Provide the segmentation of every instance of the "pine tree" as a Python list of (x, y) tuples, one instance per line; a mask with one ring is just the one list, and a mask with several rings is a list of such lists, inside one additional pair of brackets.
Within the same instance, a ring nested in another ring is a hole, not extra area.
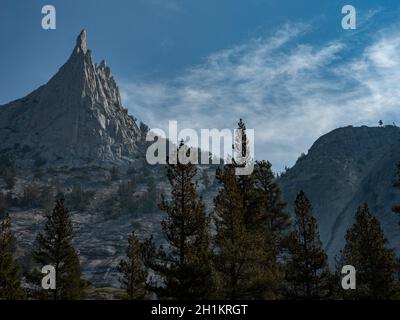
[(145, 124), (141, 122), (140, 123), (139, 129), (140, 131), (140, 141), (142, 142), (146, 142), (146, 137), (149, 131), (150, 131), (149, 127)]
[(264, 240), (264, 249), (268, 256), (268, 264), (266, 265), (273, 274), (275, 279), (273, 283), (268, 289), (274, 297), (278, 297), (282, 294), (285, 275), (283, 263), (283, 257), (287, 243), (288, 237), (288, 232), (291, 224), (289, 215), (285, 210), (286, 203), (282, 199), (282, 194), (271, 168), (271, 163), (264, 161), (257, 161), (254, 170), (254, 174), (255, 202), (252, 204), (253, 208), (253, 215), (256, 210), (258, 218), (253, 225), (257, 228), (257, 232), (261, 234)]
[[(56, 289), (52, 293), (53, 300), (76, 300), (84, 298), (84, 282), (81, 278), (80, 264), (78, 255), (72, 245), (73, 233), (73, 229), (68, 210), (64, 204), (64, 199), (58, 200), (52, 213), (46, 216), (47, 221), (43, 232), (39, 233), (36, 240), (37, 244), (37, 248), (34, 252), (34, 257), (40, 268), (45, 265), (51, 265), (55, 268), (56, 276)], [(47, 294), (42, 292), (43, 296)]]
[(288, 215), (282, 212), (284, 204), (280, 199), (279, 189), (273, 182), (273, 175), (267, 162), (256, 163), (254, 173), (247, 175), (236, 175), (236, 169), (242, 167), (252, 161), (244, 122), (240, 119), (238, 126), (239, 135), (235, 136), (234, 151), (241, 159), (223, 167), (217, 169), (216, 179), (220, 183), (221, 187), (214, 203), (214, 208), (216, 231), (215, 241), (216, 251), (215, 263), (220, 279), (220, 297), (231, 299), (271, 299), (279, 297), (280, 283), (283, 275), (279, 260), (280, 249), (278, 247), (283, 237), (282, 233), (288, 225)]
[(235, 167), (232, 165), (225, 165), (223, 169), (217, 168), (216, 179), (221, 185), (219, 192), (214, 201), (214, 210), (216, 231), (215, 242), (216, 250), (215, 265), (219, 275), (219, 290), (218, 294), (219, 298), (234, 300), (247, 298), (251, 297), (255, 274), (252, 269), (255, 265), (255, 259), (257, 259), (262, 250), (262, 240), (257, 237), (253, 238), (253, 234), (247, 230), (245, 223), (244, 212), (245, 211), (243, 197), (235, 173)]
[(286, 275), (286, 279), (288, 283), (287, 298), (316, 299), (326, 298), (330, 293), (330, 288), (331, 276), (328, 268), (327, 257), (322, 248), (316, 221), (312, 214), (312, 209), (311, 204), (303, 191), (300, 191), (296, 198), (294, 206), (295, 216), (295, 230), (290, 234), (288, 242), (288, 257)]
[(395, 274), (398, 268), (398, 264), (393, 250), (387, 248), (387, 240), (384, 235), (383, 231), (379, 222), (371, 213), (366, 204), (357, 209), (354, 225), (348, 231), (345, 237), (346, 241), (345, 247), (342, 251), (337, 266), (339, 272), (344, 265), (351, 265), (355, 267), (356, 271), (356, 290), (341, 291), (343, 299), (390, 299), (395, 297), (396, 289)]
[(12, 300), (21, 299), (25, 298), (25, 291), (21, 288), (20, 279), (19, 268), (14, 260), (13, 255), (14, 250), (13, 245), (14, 239), (11, 233), (11, 220), (8, 214), (5, 219), (0, 222), (0, 300)]
[(120, 281), (124, 289), (125, 289), (130, 300), (139, 300), (147, 298), (149, 295), (146, 282), (147, 282), (148, 274), (147, 270), (144, 264), (143, 249), (143, 244), (137, 237), (133, 231), (128, 240), (128, 247), (126, 251), (127, 259), (125, 260), (121, 260), (118, 267), (118, 270), (121, 274)]
[[(400, 189), (400, 162), (398, 162), (396, 166), (396, 179), (393, 185), (395, 188)], [(392, 211), (397, 214), (400, 215), (400, 205), (396, 205), (392, 207)], [(400, 225), (400, 222), (399, 223)]]
[[(166, 212), (167, 216), (162, 222), (163, 233), (169, 245), (167, 249), (161, 247), (157, 252), (151, 262), (147, 263), (163, 281), (163, 285), (153, 284), (152, 289), (160, 298), (197, 299), (207, 298), (211, 295), (213, 286), (213, 275), (211, 261), (211, 251), (208, 239), (209, 222), (202, 199), (197, 198), (194, 180), (197, 170), (193, 163), (183, 164), (179, 160), (174, 164), (168, 160), (167, 168), (167, 176), (171, 186), (171, 196), (169, 200), (163, 195), (160, 205), (160, 209)], [(179, 147), (178, 151), (188, 154), (189, 150), (182, 142)]]
[(272, 234), (275, 242), (275, 248), (281, 251), (285, 241), (287, 240), (287, 231), (291, 224), (289, 215), (285, 210), (286, 204), (282, 198), (282, 193), (276, 181), (274, 173), (272, 172), (271, 165), (268, 161), (257, 161), (254, 170), (254, 178), (255, 188), (257, 195), (257, 201), (263, 221), (263, 223)]

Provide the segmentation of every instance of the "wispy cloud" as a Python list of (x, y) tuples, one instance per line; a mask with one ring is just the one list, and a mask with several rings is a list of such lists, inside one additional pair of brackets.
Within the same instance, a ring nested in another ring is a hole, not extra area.
[(346, 42), (340, 39), (320, 45), (301, 43), (301, 36), (310, 30), (306, 24), (284, 25), (271, 36), (254, 39), (240, 45), (217, 52), (209, 56), (204, 63), (189, 70), (167, 83), (120, 83), (124, 103), (131, 112), (153, 127), (166, 128), (169, 120), (177, 120), (181, 128), (218, 128), (233, 127), (239, 118), (244, 118), (248, 126), (255, 129), (256, 137), (256, 158), (270, 159), (276, 170), (280, 170), (286, 165), (293, 165), (299, 154), (306, 151), (319, 136), (337, 127), (352, 124), (376, 124), (379, 119), (392, 118), (400, 100), (400, 33), (394, 28), (378, 34), (365, 47), (357, 57), (346, 55)]

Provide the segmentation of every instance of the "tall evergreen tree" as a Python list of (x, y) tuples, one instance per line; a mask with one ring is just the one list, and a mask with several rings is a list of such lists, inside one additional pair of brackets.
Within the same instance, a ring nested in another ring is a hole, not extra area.
[(266, 161), (257, 161), (254, 168), (254, 174), (255, 201), (252, 205), (253, 209), (253, 215), (256, 211), (259, 218), (254, 224), (258, 233), (264, 238), (264, 249), (268, 256), (268, 263), (265, 267), (269, 268), (275, 277), (274, 286), (267, 289), (273, 292), (275, 297), (279, 297), (282, 293), (285, 274), (283, 263), (283, 256), (287, 245), (289, 229), (291, 224), (289, 215), (285, 210), (286, 203), (282, 199), (281, 191), (276, 181), (275, 175), (273, 174), (270, 163)]
[[(393, 185), (395, 188), (400, 189), (400, 162), (398, 162), (396, 166), (396, 179)], [(397, 214), (400, 215), (400, 205), (396, 205), (392, 207), (392, 211)], [(400, 225), (400, 222), (399, 223)]]
[(125, 289), (130, 300), (139, 300), (147, 298), (149, 295), (146, 282), (147, 282), (148, 273), (146, 268), (144, 264), (143, 249), (143, 244), (137, 237), (133, 231), (128, 240), (128, 247), (126, 251), (127, 259), (125, 260), (121, 260), (119, 264), (118, 269), (121, 274), (120, 281), (124, 289)]
[(56, 276), (56, 289), (51, 291), (53, 300), (76, 300), (84, 298), (84, 289), (85, 283), (81, 277), (80, 264), (78, 255), (72, 245), (72, 241), (74, 234), (73, 229), (68, 210), (64, 204), (64, 199), (58, 200), (52, 213), (46, 216), (47, 220), (44, 231), (39, 233), (36, 240), (37, 244), (37, 248), (34, 252), (34, 257), (36, 261), (41, 267), (45, 265), (51, 265), (55, 268)]
[(295, 230), (290, 234), (288, 242), (288, 257), (286, 275), (286, 279), (288, 283), (287, 298), (316, 299), (326, 298), (330, 293), (330, 287), (331, 277), (328, 267), (327, 256), (323, 250), (318, 231), (317, 223), (312, 214), (312, 209), (311, 204), (304, 192), (300, 191), (296, 198), (294, 206), (295, 216)]
[(249, 299), (278, 298), (281, 280), (283, 276), (282, 268), (279, 262), (280, 246), (284, 231), (289, 225), (288, 215), (283, 212), (284, 203), (281, 201), (279, 189), (275, 183), (270, 165), (266, 162), (256, 163), (254, 172), (248, 175), (237, 175), (235, 170), (252, 161), (250, 153), (245, 124), (240, 120), (238, 124), (238, 130), (241, 134), (235, 136), (234, 153), (243, 159), (239, 161), (234, 160), (232, 164), (217, 169), (216, 179), (220, 183), (221, 187), (214, 202), (215, 222), (217, 233), (215, 237), (216, 254), (215, 264), (220, 276), (221, 297), (232, 299)]
[(383, 231), (379, 222), (371, 213), (366, 204), (358, 208), (355, 219), (355, 223), (348, 231), (345, 237), (346, 241), (345, 247), (342, 251), (337, 266), (339, 272), (344, 265), (351, 265), (355, 267), (356, 271), (356, 290), (341, 291), (342, 297), (346, 299), (390, 299), (395, 297), (396, 291), (396, 287), (395, 274), (398, 268), (398, 264), (393, 250), (387, 248), (387, 240), (384, 235)]
[[(238, 175), (236, 169), (240, 169), (250, 164), (254, 161), (251, 157), (250, 146), (247, 136), (247, 132), (246, 125), (241, 118), (238, 123), (238, 127), (234, 139), (234, 143), (232, 152), (234, 156), (232, 160), (232, 166), (235, 170), (235, 178), (237, 186), (242, 196), (241, 198), (242, 204), (241, 203), (244, 222), (247, 228), (252, 229), (253, 227), (258, 228), (260, 219), (262, 215), (256, 208), (257, 206), (257, 200), (254, 190), (254, 173)], [(231, 172), (229, 169), (227, 172)]]
[(178, 156), (180, 152), (187, 155), (190, 151), (182, 142), (178, 148), (177, 161), (169, 161), (166, 167), (168, 179), (172, 188), (170, 200), (163, 196), (160, 205), (160, 209), (166, 212), (167, 216), (162, 222), (162, 229), (169, 246), (168, 248), (161, 247), (155, 255), (149, 265), (163, 281), (163, 285), (153, 284), (153, 290), (159, 297), (183, 299), (198, 299), (211, 297), (213, 287), (213, 279), (211, 251), (208, 239), (209, 222), (202, 199), (197, 198), (194, 178), (197, 172), (195, 165), (190, 162), (186, 164), (180, 162)]
[(5, 219), (0, 222), (0, 300), (10, 300), (23, 299), (25, 296), (25, 291), (21, 288), (20, 279), (19, 268), (14, 259), (13, 256), (14, 249), (13, 246), (14, 239), (11, 232), (11, 218), (7, 215)]
[(248, 299), (254, 297), (259, 291), (257, 287), (261, 282), (263, 275), (259, 273), (259, 262), (265, 262), (263, 248), (263, 240), (258, 233), (252, 233), (246, 228), (245, 217), (244, 196), (241, 191), (235, 172), (235, 167), (232, 165), (225, 165), (223, 169), (217, 169), (216, 179), (221, 184), (221, 188), (214, 202), (214, 208), (216, 232), (215, 241), (216, 251), (215, 265), (219, 275), (219, 290), (218, 294), (219, 298), (234, 300), (239, 299)]
[(257, 161), (254, 170), (254, 180), (257, 204), (262, 218), (263, 224), (265, 224), (267, 229), (271, 232), (276, 245), (275, 248), (279, 250), (278, 256), (280, 255), (287, 239), (287, 232), (289, 229), (291, 224), (289, 214), (285, 211), (286, 203), (282, 198), (282, 193), (276, 181), (276, 177), (272, 171), (271, 163), (263, 160), (264, 161)]

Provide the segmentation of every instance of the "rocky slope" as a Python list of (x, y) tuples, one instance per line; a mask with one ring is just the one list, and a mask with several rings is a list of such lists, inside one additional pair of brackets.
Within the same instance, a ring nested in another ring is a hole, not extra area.
[(391, 207), (395, 204), (400, 202), (400, 192), (392, 187), (395, 176), (396, 164), (400, 159), (400, 128), (394, 126), (378, 127), (349, 127), (337, 129), (319, 138), (312, 146), (306, 155), (300, 157), (294, 167), (288, 170), (279, 180), (290, 210), (298, 190), (304, 190), (312, 202), (319, 226), (321, 238), (332, 263), (334, 257), (344, 245), (344, 237), (347, 230), (352, 224), (357, 207), (364, 203), (368, 203), (376, 217), (380, 220), (391, 245), (398, 250), (400, 249), (400, 229), (398, 216), (391, 212)]

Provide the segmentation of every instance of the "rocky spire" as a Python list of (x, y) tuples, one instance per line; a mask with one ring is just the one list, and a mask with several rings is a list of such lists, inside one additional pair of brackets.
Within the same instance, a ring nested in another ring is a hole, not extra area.
[(85, 55), (87, 51), (86, 40), (86, 31), (84, 30), (83, 29), (77, 38), (76, 43), (76, 47), (79, 53), (79, 51), (82, 51)]
[[(47, 83), (24, 98), (10, 104), (0, 112), (0, 141), (5, 141), (12, 146), (16, 143), (39, 148), (43, 158), (49, 161), (56, 159), (62, 159), (66, 162), (91, 161), (114, 163), (124, 161), (131, 161), (137, 150), (137, 141), (140, 137), (139, 130), (133, 117), (129, 116), (122, 104), (118, 88), (109, 68), (103, 61), (98, 68), (92, 63), (91, 52), (87, 47), (85, 30), (82, 30), (77, 38), (75, 46), (69, 59)], [(13, 122), (13, 131), (5, 129)]]

